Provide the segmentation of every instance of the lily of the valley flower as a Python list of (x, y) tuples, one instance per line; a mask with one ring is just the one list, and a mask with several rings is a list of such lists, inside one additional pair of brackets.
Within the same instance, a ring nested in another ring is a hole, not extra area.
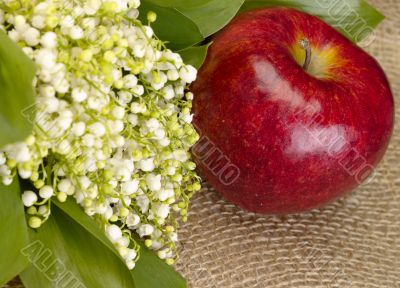
[[(6, 146), (0, 153), (0, 177), (5, 185), (9, 185), (17, 175), (30, 181), (37, 190), (23, 192), (22, 199), (29, 216), (29, 226), (37, 229), (51, 214), (49, 199), (56, 197), (61, 203), (71, 198), (82, 206), (86, 213), (102, 222), (105, 233), (117, 248), (129, 268), (133, 269), (140, 248), (131, 237), (131, 229), (144, 239), (147, 246), (160, 251), (159, 256), (172, 265), (174, 261), (177, 237), (175, 220), (172, 211), (178, 212), (186, 220), (189, 197), (201, 187), (188, 153), (191, 146), (199, 139), (191, 123), (191, 93), (185, 93), (185, 87), (195, 80), (197, 71), (191, 66), (185, 65), (179, 55), (167, 49), (155, 36), (151, 27), (142, 24), (138, 19), (140, 0), (92, 0), (88, 1), (22, 0), (4, 0), (0, 6), (0, 26), (23, 50), (37, 65), (35, 84), (37, 96), (36, 115), (33, 134), (25, 141)], [(156, 21), (156, 16), (152, 11), (148, 16), (149, 23)]]

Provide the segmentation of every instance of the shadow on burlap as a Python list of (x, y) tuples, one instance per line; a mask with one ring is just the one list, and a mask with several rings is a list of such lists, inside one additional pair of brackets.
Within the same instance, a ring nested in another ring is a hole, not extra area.
[[(180, 233), (182, 246), (181, 259), (176, 268), (186, 277), (193, 288), (256, 288), (279, 287), (285, 288), (296, 287), (356, 287), (400, 287), (400, 125), (396, 125), (392, 141), (388, 152), (371, 183), (360, 188), (349, 196), (327, 207), (304, 214), (284, 217), (268, 216), (259, 216), (245, 212), (224, 201), (212, 188), (207, 187), (197, 194), (193, 200), (188, 223), (182, 226)], [(396, 100), (400, 101), (400, 0), (369, 0), (388, 17), (377, 31), (376, 38), (367, 49), (381, 64), (387, 73), (392, 85)], [(22, 287), (16, 280), (8, 287)], [(400, 105), (397, 105), (396, 114), (400, 119)]]
[[(207, 187), (197, 194), (192, 203), (189, 222), (182, 227), (180, 233), (183, 247), (180, 262), (177, 267), (188, 279), (192, 288), (213, 288), (320, 287), (400, 287), (400, 126), (396, 125), (390, 148), (371, 183), (360, 188), (349, 196), (327, 207), (306, 214), (283, 217), (260, 216), (244, 212), (223, 200), (211, 187)], [(376, 38), (366, 50), (376, 57), (388, 74), (398, 104), (400, 99), (400, 0), (376, 0), (370, 2), (386, 15), (387, 19), (377, 30)], [(400, 106), (397, 105), (396, 114), (400, 119)]]

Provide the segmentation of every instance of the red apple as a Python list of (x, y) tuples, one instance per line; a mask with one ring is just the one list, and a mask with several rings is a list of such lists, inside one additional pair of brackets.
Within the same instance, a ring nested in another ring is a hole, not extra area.
[(209, 182), (227, 199), (245, 209), (260, 213), (294, 213), (318, 207), (339, 197), (355, 188), (370, 174), (384, 155), (392, 132), (394, 119), (394, 101), (386, 76), (377, 62), (370, 56), (317, 17), (291, 9), (273, 8), (252, 11), (239, 16), (214, 38), (207, 58), (192, 89), (195, 95), (194, 104), (194, 123), (202, 137), (193, 150), (198, 167)]

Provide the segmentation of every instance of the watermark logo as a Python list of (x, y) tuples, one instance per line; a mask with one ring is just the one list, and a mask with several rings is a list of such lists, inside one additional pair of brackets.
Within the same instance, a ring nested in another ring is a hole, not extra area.
[(33, 266), (47, 278), (51, 282), (55, 283), (56, 287), (63, 288), (87, 288), (72, 272), (67, 270), (65, 266), (61, 260), (55, 257), (50, 249), (46, 248), (44, 244), (40, 241), (36, 240), (21, 250), (21, 254), (25, 256)]
[(315, 0), (319, 7), (327, 11), (331, 22), (336, 23), (335, 27), (340, 27), (348, 36), (352, 37), (359, 46), (365, 48), (372, 44), (376, 37), (373, 27), (369, 26), (366, 20), (345, 0)]
[(202, 165), (215, 176), (219, 178), (220, 182), (227, 186), (232, 185), (240, 176), (240, 170), (208, 137), (203, 135), (195, 146), (192, 150), (192, 152), (196, 159), (201, 162)]
[(350, 277), (346, 274), (344, 270), (339, 267), (334, 262), (334, 257), (324, 252), (323, 246), (314, 245), (306, 241), (299, 243), (297, 249), (296, 247), (294, 251), (295, 257), (299, 260), (300, 264), (307, 265), (309, 269), (313, 272), (318, 274), (323, 280), (326, 287), (352, 288), (352, 281)]

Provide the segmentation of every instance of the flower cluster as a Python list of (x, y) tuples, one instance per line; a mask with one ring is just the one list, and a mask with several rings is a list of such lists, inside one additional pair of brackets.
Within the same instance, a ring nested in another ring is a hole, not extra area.
[(9, 145), (0, 150), (0, 176), (4, 185), (9, 185), (19, 176), (32, 186), (22, 193), (22, 199), (29, 217), (29, 225), (33, 228), (39, 228), (50, 215), (52, 198), (64, 202), (69, 196), (82, 206), (87, 214), (103, 223), (104, 230), (132, 270), (138, 257), (139, 248), (132, 235), (132, 230), (143, 238), (147, 246), (158, 251), (159, 256), (172, 265), (176, 256), (177, 226), (175, 216), (179, 214), (185, 221), (190, 197), (200, 189), (200, 181), (194, 170), (196, 165), (190, 160), (189, 149), (199, 138), (192, 125), (191, 102), (193, 95), (186, 90), (187, 85), (195, 80), (197, 71), (192, 66), (184, 64), (180, 56), (167, 49), (162, 42), (155, 37), (149, 24), (157, 18), (151, 11), (147, 16), (148, 25), (143, 25), (138, 19), (140, 0), (90, 0), (86, 1), (66, 0), (5, 0), (0, 2), (0, 26), (38, 66), (34, 85), (37, 93), (37, 104), (23, 112), (34, 122), (34, 132), (23, 142)]

